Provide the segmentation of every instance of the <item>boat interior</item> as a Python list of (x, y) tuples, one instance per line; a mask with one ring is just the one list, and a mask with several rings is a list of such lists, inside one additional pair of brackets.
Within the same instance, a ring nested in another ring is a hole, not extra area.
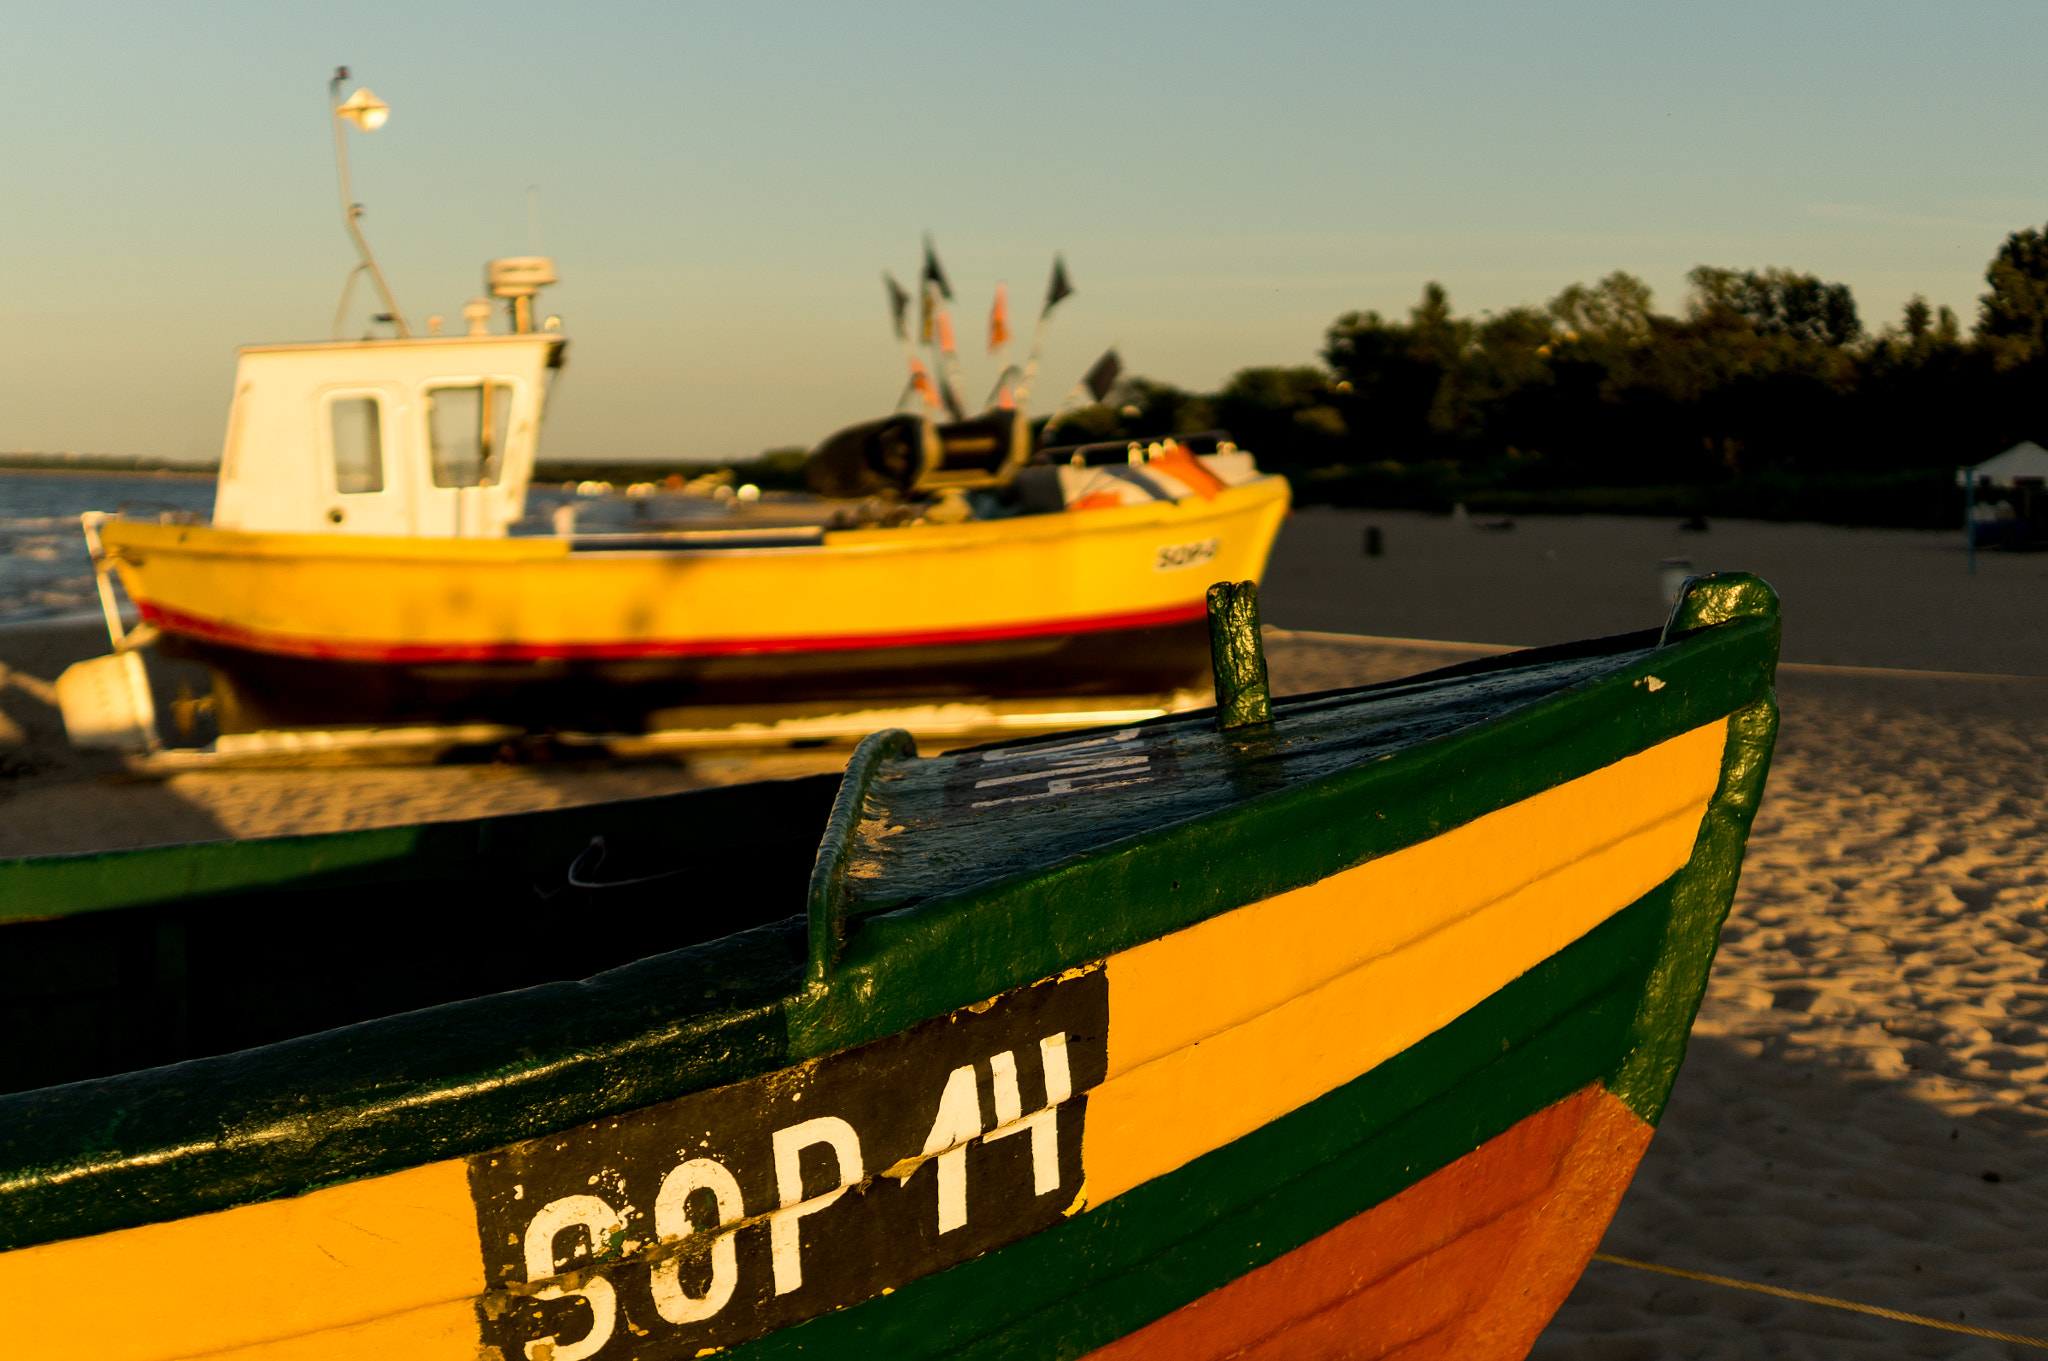
[[(818, 841), (840, 782), (834, 774), (430, 827), (408, 853), (361, 869), (311, 874), (284, 885), (64, 916), (0, 921), (0, 1023), (11, 1042), (0, 1049), (0, 1092), (22, 1091), (235, 1052), (451, 1002), (592, 975), (776, 920), (800, 918)], [(138, 874), (149, 874), (151, 851), (124, 853)], [(799, 923), (793, 960), (803, 954)]]

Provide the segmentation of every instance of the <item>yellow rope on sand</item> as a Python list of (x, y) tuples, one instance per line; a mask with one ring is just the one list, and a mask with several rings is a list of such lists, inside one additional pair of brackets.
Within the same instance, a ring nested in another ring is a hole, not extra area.
[(1595, 1252), (1593, 1260), (1681, 1278), (1699, 1281), (1812, 1304), (1816, 1304), (1937, 1329), (2048, 1350), (2048, 1339), (1984, 1329), (1925, 1316), (1804, 1292)]

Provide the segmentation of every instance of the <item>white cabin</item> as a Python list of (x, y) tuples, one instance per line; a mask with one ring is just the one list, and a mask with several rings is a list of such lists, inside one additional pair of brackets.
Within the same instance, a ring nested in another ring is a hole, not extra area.
[(256, 531), (443, 537), (500, 537), (523, 513), (548, 388), (567, 343), (558, 333), (544, 332), (253, 346), (241, 348), (212, 524), (221, 528)]

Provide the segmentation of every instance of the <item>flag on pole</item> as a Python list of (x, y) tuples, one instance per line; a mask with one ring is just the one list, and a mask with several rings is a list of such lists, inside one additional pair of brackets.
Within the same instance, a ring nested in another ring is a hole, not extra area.
[(992, 353), (1000, 350), (1009, 343), (1011, 336), (1008, 319), (1007, 287), (999, 283), (996, 287), (990, 320), (989, 335), (989, 349)]
[(908, 293), (892, 275), (885, 271), (883, 277), (889, 298), (894, 331), (899, 340), (907, 340), (906, 321), (910, 298)]
[(1061, 301), (1075, 292), (1069, 280), (1064, 267), (1063, 255), (1056, 255), (1052, 273), (1049, 283), (1046, 300), (1040, 316), (1045, 317)]
[(938, 260), (931, 237), (927, 233), (924, 243), (924, 261), (922, 277), (923, 281), (936, 287), (940, 295), (947, 301), (951, 301), (953, 297), (950, 285)]
[(941, 369), (938, 374), (938, 381), (940, 398), (954, 421), (965, 420), (965, 411), (952, 385), (948, 380), (945, 370)]
[(950, 357), (956, 352), (955, 335), (949, 312), (940, 311), (937, 317), (938, 341), (941, 352)]
[(1082, 379), (1095, 402), (1102, 403), (1113, 387), (1121, 372), (1121, 360), (1113, 347), (1104, 353)]
[(939, 396), (930, 376), (922, 362), (913, 356), (910, 361), (911, 369), (910, 384), (930, 408), (936, 410), (940, 404)]

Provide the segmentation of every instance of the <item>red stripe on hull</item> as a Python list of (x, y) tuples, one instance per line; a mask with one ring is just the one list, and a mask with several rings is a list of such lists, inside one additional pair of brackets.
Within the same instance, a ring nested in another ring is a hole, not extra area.
[(1391, 1361), (1507, 1361), (1524, 1357), (1579, 1277), (1616, 1209), (1651, 1136), (1652, 1128), (1596, 1084), (1530, 1117), (1394, 1198), (1090, 1356), (1090, 1361), (1322, 1361), (1375, 1358)]
[(659, 640), (583, 643), (396, 644), (314, 640), (274, 634), (198, 616), (148, 602), (138, 603), (143, 619), (165, 631), (258, 652), (311, 659), (409, 665), (464, 662), (596, 661), (844, 652), (999, 641), (1161, 627), (1206, 617), (1206, 603), (1198, 602), (1153, 610), (995, 626), (902, 632), (745, 639)]

